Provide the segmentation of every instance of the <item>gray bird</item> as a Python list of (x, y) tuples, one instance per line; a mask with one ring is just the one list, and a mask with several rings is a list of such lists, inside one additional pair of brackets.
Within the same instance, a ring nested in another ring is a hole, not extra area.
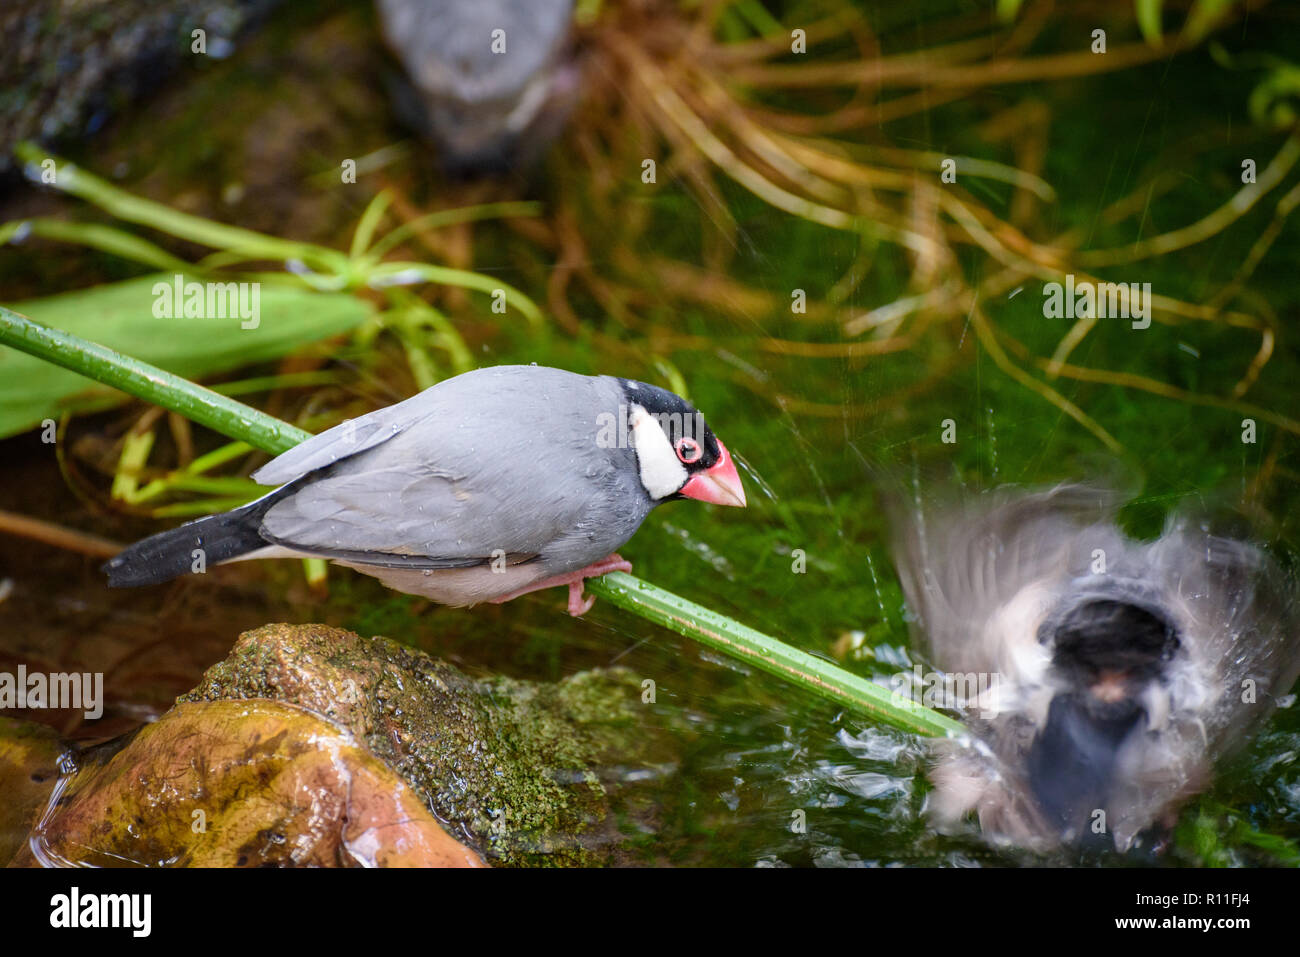
[(501, 366), (469, 372), (442, 382), (405, 401), (343, 423), (285, 452), (253, 474), (256, 481), (279, 488), (244, 507), (198, 520), (131, 545), (104, 566), (111, 587), (156, 584), (216, 563), (256, 558), (321, 556), (380, 579), (391, 588), (457, 606), (506, 601), (537, 589), (568, 585), (570, 614), (585, 614), (594, 599), (583, 600), (584, 579), (631, 567), (616, 554), (657, 504), (683, 498), (743, 507), (746, 501), (733, 460), (697, 411), (681, 397), (653, 385), (609, 376), (590, 377), (540, 366)]
[(580, 68), (566, 53), (572, 26), (573, 0), (376, 0), (383, 36), (402, 64), (414, 88), (414, 97), (399, 97), (399, 104), (412, 124), (437, 145), (443, 165), (456, 173), (525, 167), (538, 158), (544, 147), (559, 133), (579, 93)]
[(1042, 851), (1066, 845), (1157, 846), (1185, 800), (1209, 784), (1214, 764), (1240, 746), (1290, 689), (1300, 671), (1300, 631), (1293, 583), (1264, 551), (1241, 540), (1216, 534), (1186, 513), (1172, 516), (1160, 538), (1145, 544), (1128, 539), (1114, 523), (1119, 496), (1075, 485), (1034, 493), (1001, 491), (956, 507), (926, 513), (913, 507), (896, 529), (896, 562), (916, 630), (953, 688), (963, 688), (971, 740), (941, 742), (927, 809), (942, 831), (957, 828), (973, 812), (988, 840)]

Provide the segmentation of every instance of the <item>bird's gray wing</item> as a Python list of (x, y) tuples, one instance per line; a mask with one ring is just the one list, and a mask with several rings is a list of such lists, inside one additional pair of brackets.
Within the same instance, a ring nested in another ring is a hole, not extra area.
[[(1266, 551), (1248, 542), (1216, 533), (1207, 520), (1183, 512), (1171, 519), (1162, 537), (1145, 548), (1144, 557), (1152, 579), (1160, 583), (1166, 605), (1175, 612), (1188, 662), (1185, 673), (1175, 675), (1191, 692), (1183, 691), (1184, 698), (1204, 698), (1188, 701), (1186, 707), (1199, 713), (1197, 734), (1213, 743), (1221, 737), (1224, 745), (1272, 709), (1278, 699), (1288, 693), (1300, 672), (1300, 623), (1297, 619), (1295, 583)], [(1173, 708), (1178, 706), (1179, 685), (1175, 683)]]
[(620, 457), (632, 452), (598, 448), (598, 413), (618, 399), (613, 382), (540, 367), (494, 367), (454, 378), (425, 391), (411, 408), (392, 407), (377, 421), (357, 420), (360, 451), (345, 437), (325, 433), (295, 462), (271, 474), (282, 480), (305, 468), (325, 470), (268, 510), (262, 521), (262, 535), (277, 544), (320, 555), (374, 564), (435, 568), (458, 567), (500, 560), (521, 562), (603, 534), (615, 517)]
[(968, 501), (941, 506), (894, 502), (894, 558), (908, 605), (916, 619), (917, 630), (940, 668), (952, 672), (998, 672), (1014, 679), (1024, 663), (1019, 655), (1035, 650), (1037, 622), (1058, 590), (1075, 575), (1086, 573), (1097, 548), (1115, 557), (1122, 549), (1122, 539), (1102, 521), (1111, 514), (1118, 498), (1112, 493), (1076, 485), (1066, 485), (1033, 494), (1001, 490), (970, 497)]
[(1146, 694), (1148, 733), (1132, 738), (1120, 753), (1114, 806), (1129, 809), (1112, 823), (1118, 846), (1126, 846), (1138, 829), (1204, 786), (1215, 762), (1235, 752), (1293, 685), (1300, 670), (1300, 635), (1297, 630), (1294, 584), (1267, 552), (1245, 541), (1212, 532), (1210, 523), (1185, 512), (1172, 517), (1160, 539), (1133, 550), (1162, 609), (1178, 628), (1179, 648), (1163, 681)]
[(251, 478), (263, 485), (282, 485), (341, 460), (367, 451), (389, 440), (436, 409), (438, 403), (428, 394), (433, 390), (427, 390), (414, 397), (354, 419), (347, 420), (283, 453), (253, 473)]

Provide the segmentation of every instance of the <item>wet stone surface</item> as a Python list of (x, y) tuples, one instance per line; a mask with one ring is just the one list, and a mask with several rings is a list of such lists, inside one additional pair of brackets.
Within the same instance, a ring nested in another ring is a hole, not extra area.
[(316, 625), (271, 625), (243, 634), (226, 660), (211, 668), (184, 701), (265, 698), (288, 702), (321, 714), (352, 732), (372, 752), (399, 773), (451, 832), (481, 850), (492, 863), (625, 863), (634, 852), (623, 845), (654, 831), (650, 806), (632, 782), (659, 777), (674, 765), (667, 739), (647, 730), (638, 680), (624, 669), (589, 670), (555, 683), (536, 683), (500, 677), (475, 679), (448, 664), (384, 638), (364, 639), (348, 631)]

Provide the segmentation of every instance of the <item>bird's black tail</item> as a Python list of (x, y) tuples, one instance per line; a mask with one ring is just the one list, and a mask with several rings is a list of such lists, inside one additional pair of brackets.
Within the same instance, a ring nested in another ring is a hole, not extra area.
[(158, 584), (246, 554), (271, 544), (258, 534), (265, 512), (290, 489), (286, 486), (260, 499), (231, 511), (206, 517), (144, 539), (129, 546), (102, 566), (110, 587), (131, 587)]

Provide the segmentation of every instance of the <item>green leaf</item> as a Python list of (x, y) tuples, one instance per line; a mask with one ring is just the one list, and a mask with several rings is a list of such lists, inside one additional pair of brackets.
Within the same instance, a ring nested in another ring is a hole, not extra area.
[(1275, 61), (1274, 67), (1252, 91), (1248, 99), (1248, 110), (1254, 122), (1262, 126), (1278, 130), (1292, 129), (1300, 119), (1300, 68), (1282, 61)]
[(1016, 18), (1023, 4), (1023, 0), (997, 0), (996, 7), (996, 15), (1000, 22), (1007, 23), (1013, 22)]
[(1162, 0), (1135, 0), (1135, 9), (1138, 26), (1143, 36), (1151, 46), (1158, 47), (1162, 45)]
[(341, 252), (312, 244), (282, 239), (179, 211), (157, 202), (133, 195), (69, 162), (47, 154), (34, 144), (23, 142), (14, 147), (14, 154), (30, 166), (50, 158), (56, 163), (53, 185), (60, 190), (93, 203), (119, 220), (143, 225), (198, 244), (259, 260), (278, 261), (300, 261), (315, 271), (347, 278), (349, 273), (349, 259)]
[(759, 36), (771, 36), (781, 33), (783, 29), (779, 21), (774, 18), (758, 0), (735, 0), (733, 7), (746, 24)]
[[(373, 305), (350, 294), (313, 292), (286, 285), (261, 284), (259, 291), (259, 316), (256, 328), (242, 328), (240, 318), (160, 318), (154, 315), (155, 283), (173, 284), (175, 274), (156, 274), (136, 279), (9, 305), (40, 324), (73, 334), (143, 360), (185, 378), (194, 379), (286, 355), (303, 345), (345, 332), (373, 316)], [(13, 350), (0, 346), (0, 438), (16, 434), (64, 412), (107, 407), (124, 401), (124, 395), (101, 387), (75, 373)]]
[(1236, 0), (1196, 0), (1189, 13), (1184, 25), (1184, 34), (1189, 41), (1196, 42), (1213, 30), (1222, 20), (1235, 4)]

